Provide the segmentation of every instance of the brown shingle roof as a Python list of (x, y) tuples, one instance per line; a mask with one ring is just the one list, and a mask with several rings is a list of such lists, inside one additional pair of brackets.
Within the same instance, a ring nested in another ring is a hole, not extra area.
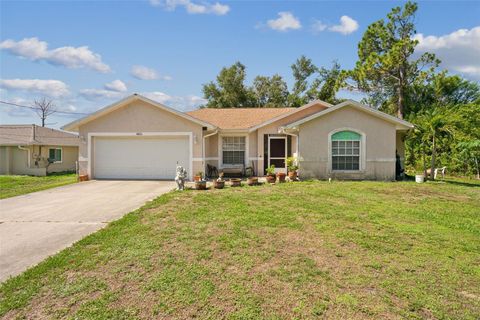
[(247, 129), (258, 125), (272, 119), (296, 110), (296, 108), (227, 108), (223, 109), (215, 108), (205, 108), (187, 112), (189, 115), (216, 126), (221, 129)]
[(66, 146), (79, 146), (80, 142), (78, 135), (73, 134), (58, 130), (34, 125), (0, 125), (0, 145), (43, 145)]

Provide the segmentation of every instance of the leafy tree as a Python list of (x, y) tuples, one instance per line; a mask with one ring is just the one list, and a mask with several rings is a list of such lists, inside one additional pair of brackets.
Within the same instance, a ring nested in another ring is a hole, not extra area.
[(336, 94), (340, 88), (344, 86), (346, 74), (341, 68), (340, 64), (336, 61), (334, 61), (331, 68), (329, 69), (322, 67), (318, 69), (318, 76), (313, 82), (311, 87), (307, 93), (307, 97), (311, 100), (317, 99), (328, 102), (334, 104), (341, 102), (336, 98)]
[(414, 23), (414, 19), (417, 8), (417, 3), (407, 2), (403, 9), (399, 7), (393, 8), (385, 20), (380, 20), (370, 25), (367, 29), (358, 45), (358, 60), (354, 69), (350, 73), (358, 88), (369, 95), (369, 102), (387, 112), (396, 113), (399, 118), (403, 118), (409, 111), (406, 104), (406, 96), (410, 88), (415, 81), (421, 81), (431, 75), (439, 63), (434, 54), (426, 53), (415, 59), (413, 54), (418, 41), (413, 38), (416, 32)]
[(301, 56), (291, 67), (295, 81), (292, 92), (290, 93), (289, 100), (291, 106), (298, 107), (316, 99), (322, 100), (331, 103), (337, 103), (336, 94), (341, 87), (343, 86), (345, 78), (345, 73), (338, 62), (334, 61), (330, 70), (323, 67), (320, 68), (314, 65), (311, 59)]
[(255, 96), (257, 107), (288, 107), (288, 94), (289, 94), (286, 82), (283, 79), (280, 75), (276, 74), (271, 77), (265, 76), (258, 76), (254, 79), (253, 86), (253, 92)]
[(445, 71), (434, 75), (427, 81), (422, 82), (418, 81), (412, 86), (407, 97), (408, 104), (410, 107), (410, 112), (414, 113), (437, 106), (444, 108), (472, 103), (479, 99), (480, 99), (480, 87), (477, 83), (464, 79), (457, 75), (449, 76)]
[(203, 85), (203, 90), (204, 96), (208, 101), (205, 107), (216, 108), (249, 107), (253, 107), (256, 105), (254, 96), (252, 90), (245, 86), (244, 82), (246, 74), (244, 65), (239, 62), (237, 62), (229, 67), (224, 67), (222, 69), (217, 77), (216, 82), (211, 82), (207, 84)]
[(308, 96), (305, 94), (308, 89), (309, 85), (308, 79), (317, 72), (317, 68), (312, 62), (312, 60), (302, 55), (301, 57), (296, 60), (294, 64), (291, 65), (292, 73), (295, 80), (293, 90), (290, 95), (289, 98), (290, 105), (294, 107), (298, 107), (307, 103), (309, 100)]

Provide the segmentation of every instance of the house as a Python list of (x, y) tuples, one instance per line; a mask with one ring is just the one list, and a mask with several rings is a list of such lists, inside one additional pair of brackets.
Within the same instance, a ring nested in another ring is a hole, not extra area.
[(40, 126), (33, 125), (0, 125), (0, 174), (5, 175), (27, 175), (44, 176), (48, 173), (70, 171), (75, 171), (78, 158), (78, 151), (80, 143), (80, 139), (78, 135)]
[(252, 165), (257, 176), (264, 176), (266, 167), (273, 164), (278, 172), (287, 170), (285, 161), (288, 156), (296, 156), (299, 161), (299, 172), (302, 178), (321, 178), (394, 180), (395, 176), (396, 152), (403, 161), (404, 148), (403, 137), (413, 125), (405, 121), (350, 100), (334, 106), (322, 101), (314, 101), (299, 108), (259, 108), (201, 109), (185, 113), (170, 108), (139, 95), (134, 94), (83, 118), (66, 125), (63, 129), (77, 132), (86, 143), (80, 145), (79, 160), (81, 173), (87, 174), (92, 178), (121, 179), (172, 179), (175, 175), (175, 168), (177, 163), (186, 168), (190, 178), (199, 171), (205, 172), (207, 164), (221, 169), (240, 169)]

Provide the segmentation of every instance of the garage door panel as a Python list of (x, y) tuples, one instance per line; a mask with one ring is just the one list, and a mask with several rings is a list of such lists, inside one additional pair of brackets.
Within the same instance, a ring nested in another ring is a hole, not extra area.
[(183, 166), (189, 171), (189, 141), (188, 137), (182, 136), (167, 136), (163, 137), (98, 137), (94, 138), (94, 178), (119, 179), (174, 179), (175, 175), (175, 170), (177, 162)]

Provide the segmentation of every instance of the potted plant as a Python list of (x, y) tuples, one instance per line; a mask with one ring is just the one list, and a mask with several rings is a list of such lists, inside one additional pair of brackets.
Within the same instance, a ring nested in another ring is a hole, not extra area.
[(253, 186), (258, 184), (258, 177), (250, 177), (247, 179), (247, 183), (249, 186)]
[(225, 185), (225, 182), (223, 178), (224, 173), (222, 172), (221, 172), (216, 180), (214, 180), (214, 188), (219, 189), (223, 189)]
[(294, 157), (288, 157), (286, 161), (287, 162), (288, 174), (290, 180), (293, 181), (297, 180), (297, 169), (298, 171), (297, 159)]
[(279, 171), (276, 175), (277, 179), (278, 177), (279, 183), (284, 183), (285, 181), (286, 173), (280, 172)]
[(199, 171), (194, 177), (194, 181), (197, 182), (197, 181), (201, 181), (203, 176), (203, 172)]
[(231, 186), (234, 187), (240, 187), (241, 185), (241, 179), (239, 178), (232, 178), (231, 180), (230, 178)]
[(270, 166), (266, 168), (266, 179), (268, 183), (274, 183), (276, 182), (275, 167), (274, 165), (270, 165)]

